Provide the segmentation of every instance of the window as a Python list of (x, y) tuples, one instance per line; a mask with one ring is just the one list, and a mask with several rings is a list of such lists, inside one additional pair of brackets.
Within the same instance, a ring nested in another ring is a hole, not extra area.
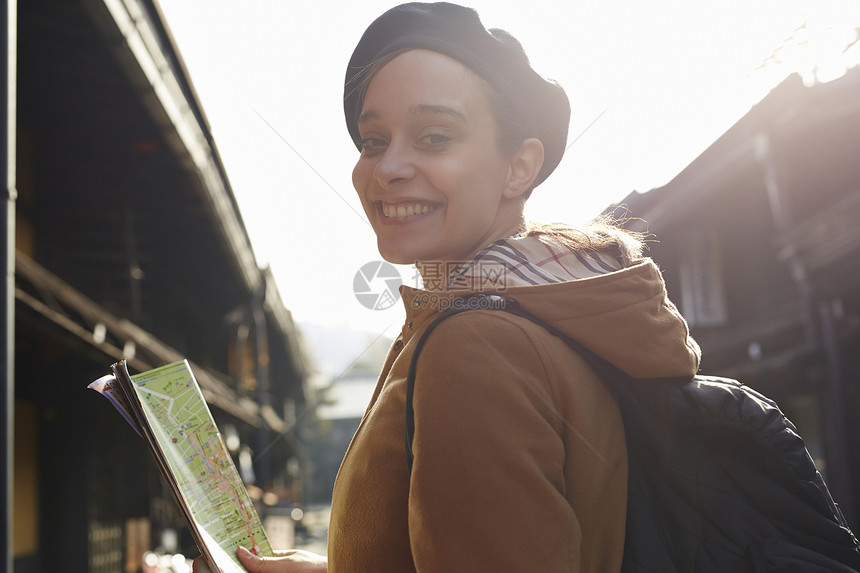
[(728, 319), (721, 248), (718, 233), (711, 231), (699, 231), (691, 234), (682, 249), (680, 271), (681, 299), (681, 309), (690, 326), (705, 327), (725, 325)]

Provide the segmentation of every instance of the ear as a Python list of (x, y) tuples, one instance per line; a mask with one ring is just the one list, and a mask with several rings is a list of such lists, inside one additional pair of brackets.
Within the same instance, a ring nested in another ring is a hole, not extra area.
[(537, 176), (544, 162), (544, 150), (542, 142), (535, 138), (528, 138), (523, 141), (519, 148), (511, 157), (509, 165), (508, 184), (504, 194), (505, 198), (516, 198), (529, 190)]

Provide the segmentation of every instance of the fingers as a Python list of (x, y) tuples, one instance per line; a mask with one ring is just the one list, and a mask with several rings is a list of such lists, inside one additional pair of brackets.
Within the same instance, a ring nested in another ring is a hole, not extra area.
[(296, 550), (276, 551), (274, 557), (261, 557), (243, 547), (239, 547), (236, 552), (240, 561), (250, 573), (325, 573), (327, 569), (326, 557), (302, 550)]
[(202, 556), (198, 556), (200, 557), (195, 558), (192, 565), (192, 573), (212, 573)]
[[(274, 550), (275, 558), (260, 557), (243, 547), (239, 547), (237, 551), (237, 555), (242, 563), (250, 573), (261, 573), (270, 568), (266, 567), (273, 562), (279, 560), (289, 557), (297, 553), (297, 550)], [(212, 573), (203, 556), (199, 556), (192, 562), (192, 573)], [(273, 568), (269, 573), (276, 573)]]
[(275, 557), (269, 557), (259, 556), (244, 547), (240, 546), (237, 550), (237, 556), (242, 563), (250, 573), (273, 573), (293, 571), (295, 570), (289, 566), (287, 558), (295, 552), (293, 551), (279, 551), (275, 553)]
[[(243, 547), (240, 547), (237, 551), (237, 555), (250, 573), (261, 573), (266, 566), (270, 558), (259, 557)], [(192, 562), (192, 573), (212, 573), (203, 556), (199, 556)], [(287, 557), (296, 552), (293, 550), (287, 550), (285, 551), (275, 551), (275, 557), (279, 558)]]

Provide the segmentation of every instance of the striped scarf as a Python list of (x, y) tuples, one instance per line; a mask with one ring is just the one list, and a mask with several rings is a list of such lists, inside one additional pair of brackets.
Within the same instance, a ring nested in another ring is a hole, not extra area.
[(472, 260), (462, 264), (448, 275), (447, 290), (465, 290), (478, 291), (486, 288), (500, 290), (510, 287), (536, 285), (562, 282), (592, 277), (618, 270), (622, 267), (615, 258), (595, 252), (581, 253), (547, 236), (520, 236), (516, 235), (495, 242), (477, 253)]

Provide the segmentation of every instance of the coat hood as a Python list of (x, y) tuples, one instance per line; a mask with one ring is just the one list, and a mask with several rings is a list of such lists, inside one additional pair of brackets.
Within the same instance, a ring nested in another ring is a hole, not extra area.
[[(483, 292), (517, 300), (522, 308), (549, 323), (618, 367), (634, 378), (691, 377), (699, 370), (700, 349), (690, 335), (687, 323), (668, 297), (660, 271), (652, 260), (644, 258), (623, 269), (580, 279), (525, 286), (499, 287), (484, 285)], [(403, 286), (401, 291), (407, 314), (407, 323), (418, 329), (468, 291), (430, 292)]]

